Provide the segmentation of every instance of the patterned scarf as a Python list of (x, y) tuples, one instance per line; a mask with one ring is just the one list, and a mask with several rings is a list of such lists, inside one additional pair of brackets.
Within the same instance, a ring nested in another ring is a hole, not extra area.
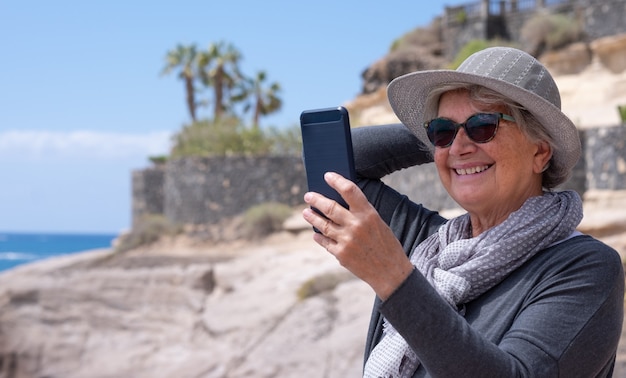
[[(570, 191), (546, 192), (541, 196), (529, 198), (518, 211), (514, 212), (502, 223), (482, 233), (476, 237), (471, 237), (471, 225), (468, 213), (452, 219), (438, 229), (438, 232), (430, 236), (417, 246), (410, 259), (417, 269), (449, 304), (455, 308), (476, 298), (502, 281), (506, 276), (540, 251), (572, 234), (582, 219), (582, 201), (576, 192)], [(398, 332), (384, 319), (383, 338), (373, 350), (365, 365), (364, 378), (397, 378), (412, 377), (420, 363), (417, 356)]]

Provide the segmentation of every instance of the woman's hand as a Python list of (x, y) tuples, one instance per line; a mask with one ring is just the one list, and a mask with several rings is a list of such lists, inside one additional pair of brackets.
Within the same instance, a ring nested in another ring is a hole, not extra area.
[(303, 212), (304, 219), (322, 233), (314, 233), (314, 240), (337, 258), (340, 264), (371, 286), (379, 297), (384, 300), (390, 296), (395, 290), (411, 273), (413, 266), (406, 256), (401, 245), (395, 236), (356, 184), (335, 173), (327, 172), (324, 177), (326, 182), (342, 196), (349, 206), (349, 211), (334, 201), (314, 192), (305, 193), (304, 199), (306, 203), (322, 212), (328, 219), (321, 216), (311, 209), (307, 208)]

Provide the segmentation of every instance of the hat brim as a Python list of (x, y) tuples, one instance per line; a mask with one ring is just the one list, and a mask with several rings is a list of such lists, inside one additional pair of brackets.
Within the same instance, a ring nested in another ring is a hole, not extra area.
[(581, 144), (577, 128), (569, 118), (558, 108), (540, 96), (510, 83), (500, 80), (478, 75), (450, 70), (432, 70), (430, 71), (420, 71), (404, 75), (395, 79), (388, 85), (387, 92), (390, 105), (400, 121), (414, 133), (432, 152), (434, 148), (426, 135), (424, 113), (427, 96), (434, 89), (443, 85), (454, 83), (463, 83), (474, 84), (489, 88), (518, 103), (532, 114), (547, 130), (557, 147), (553, 154), (552, 163), (559, 171), (568, 172), (574, 167), (581, 155)]

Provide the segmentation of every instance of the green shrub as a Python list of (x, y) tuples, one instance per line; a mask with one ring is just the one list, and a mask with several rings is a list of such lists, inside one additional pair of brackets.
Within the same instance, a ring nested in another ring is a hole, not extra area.
[(583, 36), (583, 31), (581, 25), (572, 18), (562, 14), (556, 14), (540, 13), (528, 20), (523, 26), (520, 32), (521, 38), (526, 45), (525, 48), (532, 54), (536, 56), (540, 55), (544, 51), (550, 51), (558, 49), (574, 42), (582, 40)]
[(144, 216), (135, 224), (130, 232), (120, 236), (115, 249), (116, 252), (124, 252), (142, 246), (151, 244), (157, 241), (164, 236), (171, 236), (179, 234), (183, 231), (182, 226), (173, 224), (162, 215), (153, 214), (149, 214)]
[(235, 116), (214, 121), (205, 120), (196, 122), (190, 125), (184, 126), (182, 130), (174, 136), (174, 145), (171, 152), (173, 158), (192, 156), (199, 156), (203, 157), (210, 156), (246, 155), (256, 156), (283, 153), (301, 153), (301, 139), (299, 129), (288, 129), (281, 131), (274, 129), (270, 129), (266, 132), (257, 127), (246, 127)]
[(620, 118), (620, 121), (623, 123), (621, 124), (626, 124), (626, 105), (618, 105), (617, 107)]
[(166, 163), (168, 158), (166, 155), (160, 155), (156, 156), (152, 156), (148, 157), (149, 161), (153, 163), (155, 165), (161, 165)]
[(269, 202), (254, 206), (247, 210), (244, 215), (243, 224), (244, 237), (248, 239), (254, 239), (266, 236), (274, 232), (282, 230), (283, 223), (294, 211), (288, 206), (284, 204), (273, 202)]
[(223, 156), (231, 154), (240, 153), (244, 150), (244, 143), (240, 133), (242, 126), (238, 119), (234, 118), (226, 118), (214, 122), (206, 120), (195, 122), (190, 125), (184, 126), (182, 130), (174, 136), (174, 144), (171, 154), (174, 158), (189, 156)]
[(455, 69), (459, 67), (461, 63), (471, 55), (477, 52), (485, 49), (493, 45), (488, 40), (474, 39), (465, 44), (458, 52), (450, 66), (450, 69)]
[(323, 273), (304, 282), (298, 289), (296, 294), (299, 300), (303, 300), (335, 289), (340, 284), (349, 280), (354, 279), (354, 276), (347, 271), (335, 272)]
[(455, 21), (459, 24), (465, 24), (465, 23), (467, 20), (467, 13), (465, 9), (461, 9), (457, 11), (457, 12), (454, 16)]
[(440, 38), (441, 28), (440, 20), (435, 19), (428, 27), (418, 27), (406, 33), (392, 42), (389, 51), (392, 52), (407, 48), (414, 46), (425, 47), (429, 48), (437, 45), (441, 42)]
[(515, 42), (508, 41), (504, 41), (499, 39), (488, 40), (478, 39), (474, 39), (465, 44), (458, 52), (449, 67), (451, 69), (457, 69), (465, 59), (466, 59), (471, 55), (477, 52), (485, 49), (491, 47), (502, 46), (506, 46), (515, 47), (519, 48)]
[(393, 40), (389, 49), (390, 52), (393, 52), (397, 50), (403, 45), (403, 41), (402, 37), (401, 37)]
[(582, 29), (579, 23), (572, 19), (562, 14), (558, 14), (551, 17), (553, 24), (553, 29), (551, 33), (546, 36), (547, 45), (549, 49), (557, 49), (565, 46), (568, 44), (575, 42), (580, 41), (582, 37)]
[(271, 140), (262, 132), (260, 128), (253, 127), (251, 128), (242, 128), (239, 133), (242, 141), (242, 153), (250, 153), (256, 155), (266, 155), (270, 153), (271, 147)]
[(302, 140), (301, 131), (299, 125), (294, 126), (282, 129), (270, 128), (268, 137), (271, 142), (271, 153), (277, 155), (293, 155), (300, 156), (302, 153)]

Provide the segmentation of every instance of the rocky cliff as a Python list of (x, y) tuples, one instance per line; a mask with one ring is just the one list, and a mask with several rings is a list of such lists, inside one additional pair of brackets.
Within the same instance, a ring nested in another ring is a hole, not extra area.
[[(545, 53), (537, 59), (544, 63), (553, 74), (561, 93), (563, 111), (581, 128), (612, 126), (622, 123), (616, 106), (626, 105), (626, 33), (597, 39), (589, 43), (576, 43), (558, 51)], [(398, 122), (387, 101), (385, 85), (393, 78), (416, 69), (435, 69), (445, 66), (432, 44), (427, 47), (413, 47), (397, 54), (393, 53), (382, 58), (363, 73), (364, 83), (363, 94), (345, 104), (349, 111), (352, 123), (357, 126)], [(414, 55), (422, 58), (413, 61)]]

